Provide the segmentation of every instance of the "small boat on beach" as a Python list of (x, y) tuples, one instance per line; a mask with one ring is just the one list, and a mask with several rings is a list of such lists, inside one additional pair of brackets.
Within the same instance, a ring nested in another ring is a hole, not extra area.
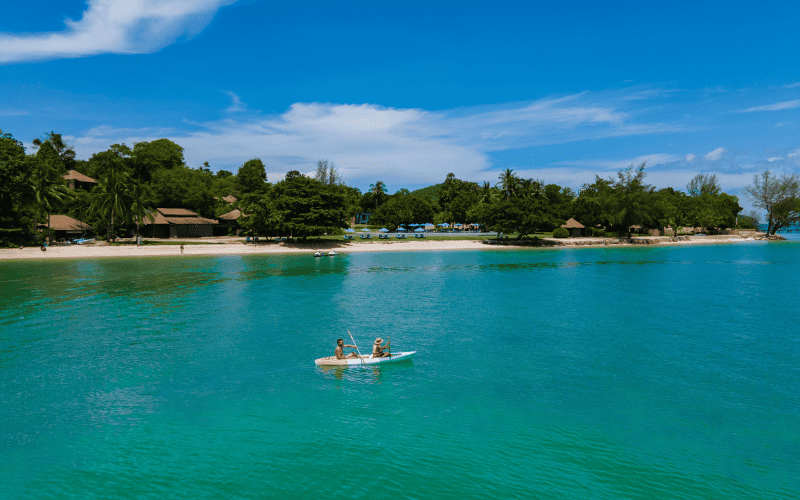
[(330, 256), (334, 256), (338, 255), (338, 253), (332, 250), (330, 251), (329, 251), (327, 255)]
[(317, 251), (314, 253), (314, 257), (321, 257), (322, 255), (323, 254), (319, 251)]
[(411, 351), (409, 352), (400, 352), (389, 356), (377, 358), (373, 358), (371, 354), (355, 358), (338, 359), (334, 356), (323, 357), (315, 360), (316, 366), (346, 366), (369, 365), (373, 365), (385, 363), (395, 363), (410, 360), (417, 351)]

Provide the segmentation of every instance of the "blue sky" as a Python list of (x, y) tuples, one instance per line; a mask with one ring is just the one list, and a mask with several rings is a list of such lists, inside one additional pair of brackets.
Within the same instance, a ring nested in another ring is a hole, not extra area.
[(796, 36), (799, 2), (676, 2), (670, 3), (614, 2), (483, 3), (409, 2), (387, 5), (377, 2), (270, 2), (254, 0), (144, 0), (34, 1), (6, 5), (0, 23), (0, 128), (27, 143), (51, 130), (64, 134), (82, 159), (115, 143), (169, 138), (183, 146), (190, 167), (209, 161), (213, 169), (236, 170), (246, 159), (262, 157), (273, 181), (289, 170), (312, 171), (317, 159), (330, 159), (340, 167), (347, 183), (363, 189), (380, 179), (393, 191), (441, 182), (449, 171), (466, 180), (495, 182), (500, 171), (509, 167), (524, 176), (575, 187), (645, 159), (650, 183), (681, 188), (697, 173), (717, 173), (726, 192), (738, 193), (759, 171), (800, 172), (800, 37)]

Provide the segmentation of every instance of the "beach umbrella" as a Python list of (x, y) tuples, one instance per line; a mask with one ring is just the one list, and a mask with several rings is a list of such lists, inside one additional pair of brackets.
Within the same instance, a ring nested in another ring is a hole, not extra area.
[(449, 227), (449, 225), (445, 223), (441, 223), (440, 225), (439, 223), (439, 227)]
[(415, 232), (424, 232), (424, 229), (422, 228), (419, 228), (415, 229)]
[(366, 228), (362, 228), (361, 231), (364, 232), (371, 232), (370, 229)]
[(352, 228), (348, 228), (344, 230), (346, 231), (344, 232), (346, 232), (350, 233), (355, 232)]
[(460, 223), (456, 223), (455, 226), (458, 227), (462, 227), (462, 224)]
[(402, 227), (398, 227), (397, 230), (399, 232), (403, 232), (408, 230)]
[(386, 232), (390, 231), (386, 228), (382, 228), (377, 231), (381, 232)]

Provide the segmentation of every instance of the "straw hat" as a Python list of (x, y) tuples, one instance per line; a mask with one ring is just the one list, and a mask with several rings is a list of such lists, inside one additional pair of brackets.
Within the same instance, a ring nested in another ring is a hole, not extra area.
[(375, 344), (380, 344), (384, 341), (383, 340), (382, 338), (378, 338), (375, 340)]

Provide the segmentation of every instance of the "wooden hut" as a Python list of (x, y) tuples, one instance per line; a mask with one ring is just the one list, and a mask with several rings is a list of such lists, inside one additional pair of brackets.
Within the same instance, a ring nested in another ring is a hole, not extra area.
[(566, 229), (570, 232), (570, 236), (574, 237), (578, 237), (582, 236), (582, 232), (585, 226), (581, 224), (573, 218), (571, 218), (564, 224), (560, 226)]
[(228, 230), (231, 229), (235, 230), (237, 236), (240, 234), (241, 230), (239, 223), (239, 219), (247, 216), (247, 214), (243, 214), (239, 209), (235, 209), (219, 216), (218, 217), (218, 225), (215, 229), (215, 234), (224, 235), (228, 234)]
[(96, 180), (74, 170), (70, 170), (68, 173), (62, 176), (67, 182), (68, 187), (71, 189), (84, 189), (88, 191), (98, 184)]
[[(53, 240), (62, 240), (70, 238), (74, 238), (82, 236), (85, 232), (94, 230), (90, 225), (72, 218), (66, 215), (51, 215), (49, 219), (49, 225)], [(48, 225), (46, 219), (43, 223), (37, 224), (37, 228), (41, 231), (47, 231)]]
[(215, 220), (200, 217), (195, 211), (179, 208), (157, 208), (153, 214), (154, 218), (152, 222), (149, 217), (145, 217), (143, 223), (147, 229), (142, 231), (144, 236), (163, 238), (208, 237), (213, 236), (213, 227), (219, 223)]

